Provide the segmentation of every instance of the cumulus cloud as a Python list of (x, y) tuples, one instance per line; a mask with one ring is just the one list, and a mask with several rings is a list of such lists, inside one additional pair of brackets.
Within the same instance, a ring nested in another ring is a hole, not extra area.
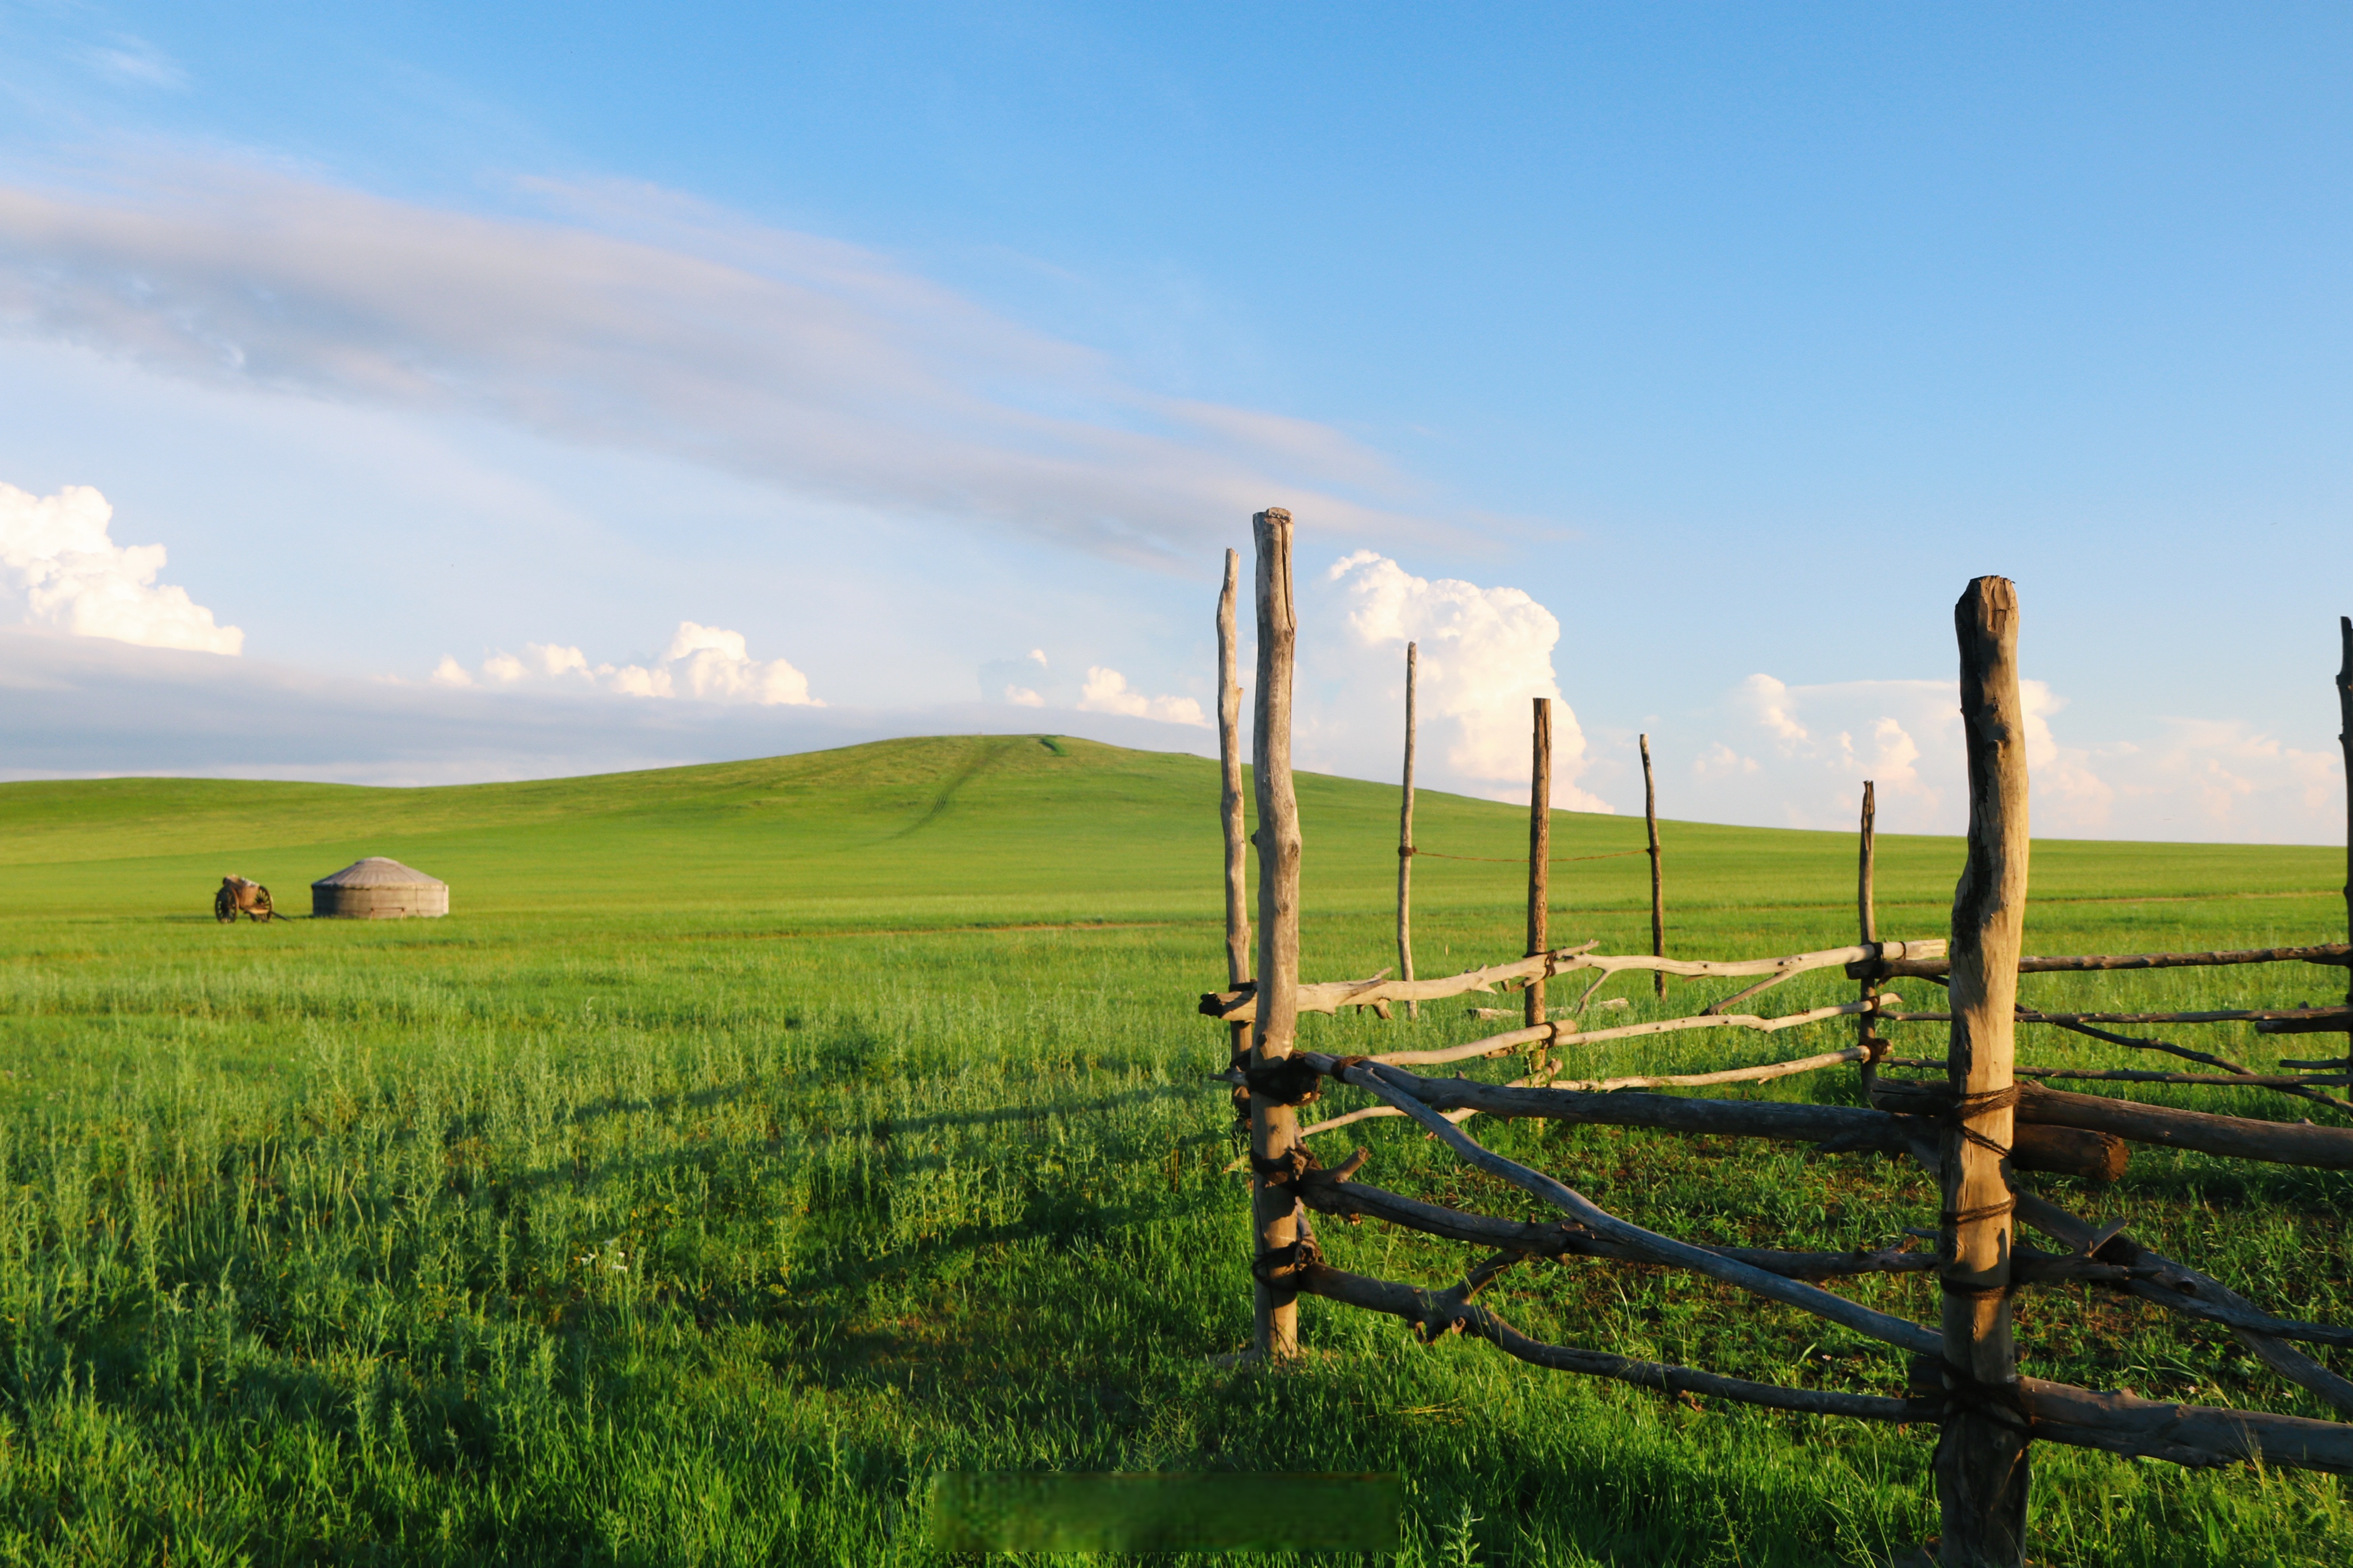
[(0, 326), (213, 383), (430, 412), (484, 415), (557, 439), (686, 458), (792, 492), (927, 518), (1015, 529), (1106, 556), (1161, 563), (1187, 561), (1271, 498), (1284, 497), (1306, 527), (1380, 539), (1428, 531), (1391, 510), (1405, 487), (1383, 459), (1324, 426), (1254, 411), (1166, 397), (1131, 386), (1101, 354), (1017, 326), (867, 250), (819, 237), (761, 228), (655, 189), (538, 184), (531, 188), (563, 221), (529, 222), (458, 214), (256, 170), (183, 163), (129, 176), (102, 195), (0, 188)]
[(519, 656), (501, 650), (487, 658), (477, 672), (469, 671), (452, 657), (444, 656), (428, 680), (442, 687), (582, 688), (628, 696), (665, 699), (682, 697), (707, 702), (766, 706), (825, 706), (811, 694), (807, 676), (785, 659), (751, 659), (746, 640), (740, 633), (682, 620), (663, 655), (649, 665), (592, 664), (578, 647), (530, 643)]
[(41, 499), (0, 482), (0, 597), (20, 601), (25, 624), (57, 627), (81, 637), (105, 637), (138, 645), (228, 655), (241, 653), (244, 633), (237, 627), (217, 626), (210, 609), (194, 604), (185, 588), (156, 582), (167, 558), (163, 545), (120, 546), (111, 540), (112, 509), (100, 491), (88, 486), (67, 486)]
[(1391, 558), (1363, 549), (1335, 561), (1311, 591), (1303, 620), (1303, 763), (1378, 777), (1395, 774), (1402, 725), (1403, 654), (1408, 642), (1418, 643), (1417, 709), (1422, 775), (1431, 785), (1504, 798), (1525, 799), (1530, 770), (1530, 700), (1554, 697), (1554, 805), (1569, 809), (1609, 811), (1610, 806), (1578, 784), (1588, 765), (1586, 739), (1573, 707), (1563, 700), (1551, 659), (1561, 632), (1557, 618), (1522, 589), (1414, 576)]
[[(1708, 722), (1715, 732), (1688, 742), (1653, 735), (1653, 750), (1664, 765), (1680, 744), (1688, 744), (1681, 784), (1662, 782), (1662, 810), (1669, 815), (1715, 821), (1841, 829), (1854, 825), (1863, 780), (1874, 782), (1881, 826), (1888, 831), (1955, 833), (1967, 826), (1967, 773), (1957, 685), (1949, 680), (1869, 680), (1796, 686), (1757, 673), (1727, 690)], [(2241, 722), (2166, 718), (2154, 740), (2093, 742), (2065, 737), (2054, 721), (2069, 705), (2043, 681), (2021, 682), (2033, 829), (2039, 836), (2326, 843), (2342, 833), (2342, 762), (2335, 751), (2301, 750)]]
[(1208, 721), (1198, 700), (1187, 697), (1150, 696), (1130, 689), (1124, 677), (1118, 670), (1102, 667), (1089, 667), (1077, 705), (1080, 711), (1109, 713), (1152, 719), (1166, 722), (1208, 727)]

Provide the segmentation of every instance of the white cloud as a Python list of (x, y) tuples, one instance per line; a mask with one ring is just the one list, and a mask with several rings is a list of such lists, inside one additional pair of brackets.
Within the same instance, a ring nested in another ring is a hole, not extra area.
[(432, 684), (447, 687), (575, 687), (628, 696), (664, 699), (685, 697), (706, 702), (770, 706), (825, 706), (811, 694), (807, 676), (785, 659), (759, 661), (749, 658), (746, 640), (741, 633), (683, 620), (663, 655), (649, 666), (591, 664), (581, 648), (561, 645), (528, 643), (520, 656), (499, 650), (482, 663), (479, 679), (446, 655), (428, 679)]
[[(1691, 751), (1687, 787), (1662, 793), (1662, 813), (1702, 820), (1840, 829), (1854, 826), (1863, 780), (1875, 782), (1879, 825), (1884, 831), (1956, 833), (1967, 827), (1967, 767), (1956, 684), (1947, 680), (1867, 680), (1796, 687), (1757, 673), (1725, 692), (1710, 723), (1715, 732)], [(2242, 722), (2167, 718), (2155, 742), (2071, 742), (2054, 721), (2069, 705), (2043, 681), (2024, 679), (2021, 685), (2032, 829), (2038, 836), (2328, 843), (2342, 835), (2343, 772), (2336, 752), (2297, 750)], [(1664, 760), (1679, 742), (1654, 733), (1652, 750)]]
[(0, 597), (21, 598), (25, 624), (58, 627), (81, 637), (105, 637), (139, 645), (229, 655), (241, 653), (244, 634), (238, 627), (216, 626), (211, 610), (194, 604), (184, 588), (155, 582), (167, 559), (163, 545), (117, 546), (111, 538), (111, 507), (100, 491), (88, 486), (68, 486), (43, 499), (0, 482)]
[[(442, 784), (562, 776), (765, 756), (907, 736), (1035, 735), (1035, 720), (977, 702), (885, 711), (831, 706), (620, 700), (579, 678), (519, 682), (502, 689), (327, 676), (254, 658), (229, 659), (31, 628), (0, 626), (0, 692), (5, 692), (7, 748), (0, 755), (0, 778), (159, 775), (300, 778), (384, 784)], [(1116, 714), (1057, 714), (1051, 731), (1140, 749), (1214, 754), (1214, 739), (1195, 729)]]
[(187, 163), (127, 174), (105, 195), (0, 188), (0, 327), (218, 384), (422, 412), (480, 415), (567, 442), (681, 458), (803, 497), (848, 501), (907, 516), (1016, 529), (1107, 557), (1185, 564), (1271, 499), (1282, 498), (1308, 527), (1382, 538), (1430, 531), (1374, 503), (1404, 489), (1384, 459), (1326, 428), (1276, 416), (1168, 398), (1129, 385), (1101, 354), (1013, 324), (871, 252), (820, 237), (761, 228), (657, 189), (532, 184), (526, 191), (565, 220), (527, 222), (429, 208), (253, 169)]
[(1004, 700), (1010, 705), (1030, 707), (1044, 707), (1044, 700), (1040, 693), (1032, 689), (1008, 684), (1004, 688)]
[(1207, 727), (1209, 723), (1199, 703), (1195, 699), (1168, 696), (1151, 697), (1129, 689), (1124, 677), (1115, 669), (1101, 667), (1089, 667), (1077, 707), (1081, 710), (1154, 719), (1165, 722)]
[(1362, 549), (1335, 562), (1303, 602), (1300, 755), (1304, 764), (1379, 777), (1395, 775), (1402, 730), (1403, 653), (1409, 641), (1419, 644), (1417, 700), (1421, 779), (1432, 786), (1525, 801), (1530, 771), (1530, 700), (1554, 698), (1554, 805), (1570, 809), (1609, 811), (1609, 805), (1578, 785), (1588, 765), (1586, 740), (1574, 709), (1562, 697), (1551, 659), (1561, 632), (1558, 619), (1522, 589), (1413, 576), (1390, 558)]

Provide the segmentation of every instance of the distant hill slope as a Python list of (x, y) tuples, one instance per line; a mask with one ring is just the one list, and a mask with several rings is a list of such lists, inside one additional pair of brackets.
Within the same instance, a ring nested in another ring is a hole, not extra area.
[[(1199, 758), (1045, 736), (907, 739), (754, 761), (541, 782), (409, 789), (216, 780), (125, 779), (0, 784), (0, 850), (15, 917), (201, 915), (220, 875), (234, 871), (271, 883), (284, 910), (307, 910), (307, 883), (369, 853), (397, 857), (452, 882), (455, 932), (465, 918), (622, 906), (745, 917), (795, 926), (1208, 918), (1220, 907), (1217, 765)], [(2342, 852), (2325, 848), (2045, 842), (2036, 847), (2035, 895), (2043, 900), (2328, 895), (2342, 877)], [(1852, 836), (1668, 822), (1665, 837), (1670, 909), (1852, 906)], [(1320, 775), (1300, 776), (1310, 911), (1375, 911), (1394, 897), (1396, 788)], [(1419, 907), (1509, 910), (1523, 895), (1525, 808), (1426, 792), (1418, 809), (1418, 839), (1427, 849), (1482, 859), (1422, 859), (1416, 868)], [(1623, 911), (1647, 906), (1648, 879), (1640, 819), (1561, 812), (1555, 822), (1556, 907)], [(1883, 902), (1912, 911), (1904, 925), (1938, 929), (1962, 853), (1957, 839), (1892, 836), (1882, 840)]]

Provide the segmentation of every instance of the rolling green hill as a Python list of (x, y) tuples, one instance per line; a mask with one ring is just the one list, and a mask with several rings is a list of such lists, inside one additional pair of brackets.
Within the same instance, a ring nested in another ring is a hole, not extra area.
[[(909, 739), (758, 761), (541, 782), (413, 789), (216, 780), (140, 779), (0, 784), (0, 865), (42, 919), (203, 913), (220, 875), (233, 871), (269, 883), (289, 913), (307, 910), (306, 883), (366, 854), (389, 854), (451, 881), (459, 916), (529, 917), (667, 909), (699, 919), (758, 918), (804, 927), (1195, 918), (1217, 913), (1221, 861), (1215, 763), (1191, 756), (1132, 752), (1069, 737)], [(2342, 881), (2342, 854), (2327, 848), (2044, 841), (2035, 847), (2034, 898), (2044, 904), (2234, 897), (2300, 904)], [(1854, 846), (1852, 835), (1667, 822), (1670, 907), (1683, 913), (1852, 906)], [(1395, 787), (1306, 773), (1297, 782), (1307, 843), (1304, 900), (1312, 917), (1377, 911), (1394, 900)], [(1416, 905), (1430, 910), (1509, 910), (1524, 884), (1525, 808), (1425, 791), (1418, 803), (1418, 837), (1424, 849), (1490, 859), (1419, 861)], [(1555, 855), (1577, 861), (1556, 869), (1556, 907), (1619, 914), (1648, 907), (1648, 872), (1639, 819), (1557, 812)], [(1887, 835), (1880, 840), (1882, 907), (1938, 921), (1960, 861), (1958, 839)]]

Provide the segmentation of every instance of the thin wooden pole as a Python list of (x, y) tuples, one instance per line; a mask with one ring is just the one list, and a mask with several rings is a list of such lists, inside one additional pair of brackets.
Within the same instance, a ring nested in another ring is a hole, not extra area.
[[(1537, 956), (1548, 951), (1548, 887), (1552, 743), (1550, 699), (1540, 697), (1533, 699), (1531, 809), (1528, 870), (1527, 927), (1527, 956)], [(1525, 994), (1525, 1023), (1531, 1028), (1546, 1022), (1544, 976), (1538, 975), (1529, 982)]]
[(1221, 805), (1225, 854), (1226, 935), (1229, 985), (1238, 988), (1250, 976), (1250, 934), (1246, 887), (1248, 839), (1244, 807), (1240, 731), (1241, 689), (1238, 677), (1239, 658), (1236, 616), (1239, 566), (1238, 552), (1230, 549), (1226, 552), (1225, 576), (1218, 610), (1219, 742), (1222, 774)]
[(1967, 860), (1955, 894), (1950, 941), (1948, 1084), (1955, 1101), (1940, 1148), (1943, 1368), (1948, 1410), (1935, 1454), (1942, 1526), (1939, 1562), (1947, 1568), (2018, 1568), (2021, 1563), (2029, 1483), (2027, 1422), (2021, 1411), (2010, 1300), (2014, 1201), (2002, 1169), (2015, 1124), (2014, 1014), (2030, 851), (2025, 725), (2016, 660), (2018, 606), (2014, 585), (2004, 578), (1974, 579), (1955, 607), (1970, 805)]
[[(1405, 721), (1397, 911), (1397, 931), (1400, 977), (1410, 982), (1415, 976), (1411, 941), (1410, 895), (1415, 795), (1416, 721), (1416, 695), (1418, 667), (1418, 644), (1409, 641), (1406, 653)], [(1419, 1002), (1408, 1001), (1406, 1013), (1409, 1018), (1418, 1017)]]
[[(1646, 733), (1639, 737), (1645, 787), (1646, 821), (1651, 886), (1651, 918), (1654, 957), (1665, 957), (1662, 870), (1652, 761)], [(1655, 994), (1663, 998), (1666, 992), (1666, 976), (1662, 970), (1654, 972)]]
[[(1863, 782), (1859, 834), (1858, 897), (1859, 942), (1867, 945), (1878, 942), (1875, 913), (1875, 794), (1873, 781)], [(1880, 1045), (1873, 1019), (1867, 1012), (1857, 1017), (1857, 1046), (1873, 1054), (1866, 1058), (1859, 1070), (1866, 1105), (1870, 1103), (1876, 1079), (1876, 1047)], [(1879, 981), (1874, 977), (1862, 979), (1858, 999), (1869, 1004), (1879, 994)]]
[[(1239, 570), (1238, 552), (1229, 548), (1217, 618), (1219, 643), (1219, 715), (1221, 774), (1221, 813), (1225, 853), (1226, 937), (1229, 987), (1240, 991), (1251, 973), (1250, 931), (1247, 898), (1247, 835), (1241, 780), (1240, 694), (1236, 614)], [(1247, 1063), (1250, 1026), (1245, 1020), (1229, 1025), (1229, 1068)], [(1235, 1089), (1237, 1115), (1247, 1116), (1247, 1091)], [(1257, 1284), (1255, 1293), (1262, 1298), (1266, 1287)]]
[[(1254, 1066), (1264, 1068), (1290, 1056), (1295, 1044), (1299, 963), (1299, 889), (1303, 844), (1291, 763), (1293, 684), (1297, 625), (1293, 589), (1293, 520), (1286, 510), (1270, 509), (1254, 516), (1258, 656), (1253, 746), (1260, 885)], [(1299, 1142), (1293, 1108), (1255, 1092), (1251, 1098), (1251, 1151), (1259, 1168), (1253, 1177), (1253, 1215), (1259, 1237), (1254, 1271), (1268, 1277), (1255, 1329), (1255, 1347), (1270, 1359), (1287, 1360), (1298, 1355), (1295, 1277), (1303, 1271), (1296, 1251), (1301, 1234), (1296, 1185), (1271, 1182), (1263, 1173), (1271, 1162), (1287, 1159)]]
[[(2340, 742), (2347, 776), (2348, 860), (2345, 895), (2347, 905), (2348, 941), (2353, 942), (2353, 617), (2339, 616), (2342, 645), (2340, 669), (2336, 679), (2340, 703)], [(2353, 1009), (2353, 965), (2348, 968), (2347, 1006)], [(2353, 1032), (2348, 1032), (2347, 1065), (2353, 1071)]]

